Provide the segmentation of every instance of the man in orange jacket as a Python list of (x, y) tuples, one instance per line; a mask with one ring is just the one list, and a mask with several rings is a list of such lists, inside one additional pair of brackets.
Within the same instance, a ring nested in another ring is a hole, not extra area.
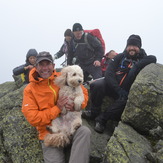
[[(62, 148), (51, 147), (46, 147), (43, 142), (44, 138), (48, 132), (46, 129), (46, 126), (51, 124), (52, 120), (58, 117), (61, 112), (61, 109), (64, 105), (69, 110), (73, 111), (74, 103), (70, 101), (65, 97), (58, 97), (59, 87), (53, 83), (55, 79), (60, 73), (55, 71), (54, 68), (53, 59), (49, 52), (40, 52), (36, 58), (36, 67), (32, 69), (29, 76), (30, 82), (24, 90), (23, 102), (22, 107), (22, 111), (27, 120), (31, 125), (36, 127), (39, 133), (39, 139), (42, 146), (44, 159), (45, 163), (49, 163), (53, 162), (58, 163), (65, 163), (65, 158), (64, 149)], [(76, 132), (72, 140), (72, 144), (70, 156), (69, 163), (89, 163), (90, 140), (91, 131), (85, 126), (81, 126)], [(86, 89), (82, 86), (83, 93), (85, 98), (82, 104), (81, 108), (85, 108), (87, 104), (88, 100), (88, 93)]]

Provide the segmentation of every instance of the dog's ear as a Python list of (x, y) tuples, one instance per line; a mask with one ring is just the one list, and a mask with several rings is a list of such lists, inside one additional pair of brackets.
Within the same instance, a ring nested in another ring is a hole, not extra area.
[(68, 68), (66, 67), (65, 67), (61, 70), (61, 75), (56, 78), (54, 82), (56, 85), (61, 86), (65, 85), (67, 81), (67, 76), (68, 70), (67, 72)]

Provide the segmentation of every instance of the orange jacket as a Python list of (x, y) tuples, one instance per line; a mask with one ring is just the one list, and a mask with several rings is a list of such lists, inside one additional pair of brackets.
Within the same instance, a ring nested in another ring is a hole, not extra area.
[[(52, 75), (47, 79), (45, 79), (39, 78), (35, 68), (34, 68), (30, 71), (29, 78), (30, 78), (30, 82), (26, 87), (24, 90), (23, 98), (22, 111), (27, 120), (31, 125), (36, 127), (39, 133), (39, 140), (43, 140), (45, 136), (48, 132), (46, 129), (46, 126), (51, 124), (51, 121), (56, 118), (60, 114), (60, 110), (56, 105), (56, 104), (58, 97), (59, 87), (54, 84), (54, 81), (56, 77), (60, 75), (60, 72), (58, 72), (54, 71)], [(85, 99), (82, 104), (82, 108), (85, 108), (87, 104), (88, 100), (88, 94), (87, 90), (83, 85), (82, 87)]]

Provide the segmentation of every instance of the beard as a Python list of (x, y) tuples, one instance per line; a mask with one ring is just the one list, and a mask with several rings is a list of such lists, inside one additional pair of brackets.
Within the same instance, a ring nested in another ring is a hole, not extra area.
[(135, 50), (130, 50), (128, 51), (127, 52), (127, 58), (134, 59), (136, 59), (139, 53)]

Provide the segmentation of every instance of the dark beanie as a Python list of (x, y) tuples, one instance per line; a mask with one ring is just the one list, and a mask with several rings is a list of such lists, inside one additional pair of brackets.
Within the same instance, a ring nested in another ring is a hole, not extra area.
[(72, 33), (71, 29), (67, 29), (64, 33), (64, 37), (68, 36), (72, 37), (73, 34)]
[(79, 23), (75, 23), (73, 26), (72, 30), (73, 32), (78, 31), (82, 31), (83, 29), (82, 25)]
[(133, 45), (139, 47), (139, 49), (140, 49), (142, 45), (140, 36), (138, 35), (134, 35), (134, 34), (130, 36), (129, 37), (127, 41), (127, 47), (129, 45)]

